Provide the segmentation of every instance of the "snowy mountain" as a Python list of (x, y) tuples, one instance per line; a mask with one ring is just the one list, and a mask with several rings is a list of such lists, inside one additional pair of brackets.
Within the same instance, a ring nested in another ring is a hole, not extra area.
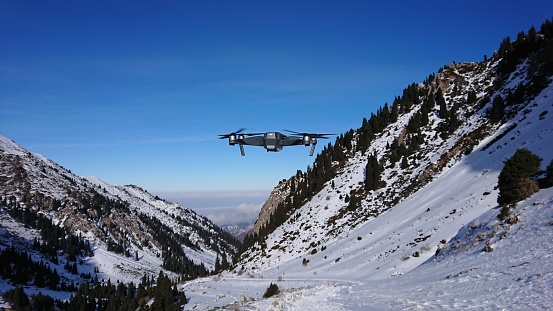
[[(13, 246), (21, 250), (32, 252), (38, 261), (45, 260), (52, 266), (57, 266), (56, 261), (75, 264), (79, 274), (88, 274), (95, 271), (94, 275), (103, 278), (135, 283), (145, 275), (157, 276), (160, 270), (171, 275), (192, 278), (209, 274), (214, 269), (217, 257), (225, 256), (229, 261), (237, 251), (239, 241), (204, 217), (177, 204), (165, 201), (136, 186), (112, 186), (94, 177), (79, 177), (43, 156), (29, 152), (6, 137), (0, 136), (0, 199), (2, 210), (0, 221), (1, 233), (0, 251)], [(44, 225), (36, 225), (40, 219), (66, 230), (65, 234), (87, 243), (85, 249), (91, 248), (92, 254), (78, 253), (79, 260), (69, 258), (62, 252), (51, 258), (40, 253), (33, 244), (43, 245), (48, 243), (40, 230), (44, 230)], [(82, 279), (72, 276), (66, 280), (80, 284)]]
[[(238, 261), (226, 272), (181, 283), (178, 288), (189, 299), (184, 310), (210, 310), (220, 307), (239, 310), (452, 310), (466, 309), (491, 310), (553, 309), (553, 188), (542, 189), (515, 205), (507, 219), (500, 217), (498, 179), (506, 161), (521, 147), (542, 158), (541, 170), (553, 161), (553, 57), (553, 26), (548, 21), (539, 33), (532, 31), (513, 42), (505, 39), (494, 56), (481, 62), (451, 64), (430, 75), (424, 82), (408, 86), (402, 95), (362, 122), (361, 128), (346, 132), (321, 152), (310, 169), (279, 183), (263, 207), (253, 233), (245, 239)], [(177, 245), (193, 263), (211, 270), (222, 253), (228, 259), (235, 249), (231, 241), (207, 220), (175, 204), (162, 201), (136, 186), (110, 186), (93, 177), (78, 177), (41, 156), (31, 154), (7, 139), (1, 137), (0, 183), (3, 205), (1, 221), (2, 249), (17, 244), (37, 258), (46, 258), (34, 249), (45, 244), (31, 240), (42, 234), (14, 220), (35, 211), (90, 242), (94, 257), (80, 255), (79, 273), (94, 273), (127, 281), (165, 266), (182, 273), (172, 259)], [(61, 264), (71, 262), (66, 254), (58, 252), (59, 264), (49, 263), (62, 272)], [(280, 292), (270, 298), (262, 299), (272, 283)], [(162, 243), (169, 231), (170, 235), (179, 237), (178, 243)], [(63, 271), (62, 279), (76, 278)], [(205, 231), (218, 234), (206, 239)], [(12, 286), (3, 280), (2, 289)]]
[[(494, 309), (553, 309), (552, 225), (553, 193), (551, 189), (542, 190), (519, 204), (512, 212), (516, 221), (499, 220), (498, 178), (506, 160), (518, 149), (525, 148), (542, 158), (542, 170), (553, 160), (553, 115), (553, 81), (551, 37), (516, 42), (505, 41), (494, 57), (478, 63), (452, 63), (422, 83), (409, 86), (390, 108), (386, 106), (357, 130), (348, 132), (320, 154), (310, 171), (292, 177), (284, 184), (279, 184), (269, 199), (278, 204), (268, 204), (256, 226), (256, 234), (246, 239), (247, 248), (233, 271), (185, 285), (191, 301), (185, 308), (207, 309), (228, 304), (240, 309), (331, 310)], [(276, 298), (260, 299), (271, 282), (277, 284), (281, 292)], [(374, 170), (379, 172), (374, 183)]]
[(223, 226), (222, 229), (226, 231), (236, 238), (240, 241), (244, 241), (243, 240), (246, 236), (251, 234), (253, 231), (253, 224), (251, 225), (233, 225)]

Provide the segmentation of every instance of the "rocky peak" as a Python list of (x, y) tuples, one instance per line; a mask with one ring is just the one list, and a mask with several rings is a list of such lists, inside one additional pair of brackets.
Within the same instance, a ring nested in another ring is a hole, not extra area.
[(290, 183), (292, 179), (288, 179), (290, 180), (281, 181), (272, 191), (268, 198), (263, 205), (260, 211), (259, 216), (255, 224), (253, 229), (254, 233), (259, 233), (260, 228), (262, 228), (269, 221), (271, 216), (280, 203), (282, 203), (290, 193)]

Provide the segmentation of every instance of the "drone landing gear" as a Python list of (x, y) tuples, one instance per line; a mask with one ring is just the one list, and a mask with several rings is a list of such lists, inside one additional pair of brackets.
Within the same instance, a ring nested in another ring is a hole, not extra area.
[(311, 146), (311, 148), (309, 156), (313, 156), (316, 145), (316, 143), (313, 143)]
[(239, 144), (242, 157), (243, 156), (245, 156), (245, 153), (244, 148), (242, 144)]

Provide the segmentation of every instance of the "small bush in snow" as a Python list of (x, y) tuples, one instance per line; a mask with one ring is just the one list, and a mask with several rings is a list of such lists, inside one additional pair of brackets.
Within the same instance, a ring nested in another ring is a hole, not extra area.
[(268, 298), (278, 294), (279, 292), (278, 286), (276, 284), (270, 283), (270, 284), (267, 289), (263, 296), (263, 298)]
[(493, 251), (493, 247), (491, 245), (487, 244), (486, 244), (483, 250), (485, 252), (491, 252)]

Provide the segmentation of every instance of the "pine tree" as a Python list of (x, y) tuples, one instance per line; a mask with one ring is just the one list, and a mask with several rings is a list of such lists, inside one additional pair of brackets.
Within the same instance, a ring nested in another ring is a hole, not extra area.
[(221, 270), (221, 266), (219, 256), (219, 254), (217, 254), (213, 274), (219, 273)]
[(439, 87), (438, 90), (436, 96), (436, 101), (439, 106), (439, 112), (440, 118), (445, 119), (446, 119), (449, 117), (449, 113), (445, 99), (443, 95), (443, 91)]
[(11, 302), (13, 310), (22, 310), (26, 311), (27, 310), (31, 311), (31, 307), (29, 299), (22, 287), (18, 286), (17, 287), (4, 293), (3, 297), (8, 301)]
[(548, 188), (553, 186), (553, 159), (552, 159), (547, 167), (545, 172), (545, 176), (542, 182), (542, 187), (544, 188)]
[(230, 265), (227, 259), (227, 257), (224, 253), (222, 256), (222, 258), (221, 269), (224, 270), (228, 270), (230, 267)]
[(407, 156), (403, 156), (402, 158), (401, 167), (403, 169), (405, 169), (409, 167), (408, 161), (407, 160)]
[(520, 201), (526, 198), (533, 193), (539, 190), (538, 184), (535, 179), (540, 172), (540, 167), (542, 159), (528, 150), (529, 149), (522, 149), (518, 149), (512, 157), (507, 160), (499, 176), (498, 182), (499, 194), (497, 201), (501, 206), (507, 206)]
[(279, 289), (277, 285), (272, 283), (270, 283), (270, 284), (263, 296), (263, 298), (268, 298), (273, 296), (279, 293)]
[[(365, 190), (377, 190), (381, 185), (381, 175), (383, 171), (383, 167), (379, 164), (378, 159), (375, 154), (371, 154), (368, 158), (367, 164), (365, 170)], [(346, 196), (346, 199), (349, 200), (349, 196)]]
[(472, 104), (476, 103), (477, 97), (476, 92), (473, 90), (472, 90), (468, 92), (467, 99), (467, 103), (468, 105), (472, 105)]
[(397, 121), (399, 116), (399, 112), (398, 105), (395, 101), (392, 107), (390, 115), (390, 120), (392, 123)]

